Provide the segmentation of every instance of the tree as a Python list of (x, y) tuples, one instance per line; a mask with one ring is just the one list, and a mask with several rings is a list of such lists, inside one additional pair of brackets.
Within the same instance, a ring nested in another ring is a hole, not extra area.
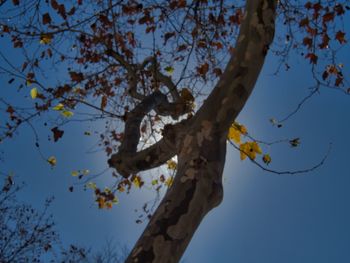
[(59, 262), (76, 263), (81, 262), (83, 263), (96, 262), (100, 263), (121, 262), (126, 258), (127, 252), (126, 248), (119, 247), (114, 244), (113, 240), (107, 240), (103, 250), (92, 253), (91, 250), (73, 245), (66, 247), (61, 244), (60, 237), (55, 227), (52, 215), (48, 215), (48, 209), (53, 199), (51, 198), (47, 200), (43, 210), (39, 211), (30, 205), (19, 201), (17, 195), (23, 189), (24, 185), (15, 185), (13, 174), (6, 177), (0, 192), (0, 228), (1, 232), (0, 243), (0, 261), (4, 263), (11, 262)]
[[(21, 80), (19, 90), (25, 94), (25, 85), (29, 86), (34, 105), (31, 109), (16, 107), (4, 99), (0, 100), (9, 120), (3, 127), (3, 140), (12, 136), (23, 123), (31, 124), (32, 119), (44, 115), (52, 118), (55, 111), (60, 112), (63, 118), (50, 128), (55, 142), (65, 134), (62, 127), (75, 113), (79, 106), (86, 114), (79, 121), (104, 119), (106, 129), (100, 133), (101, 143), (109, 157), (108, 165), (116, 170), (116, 188), (102, 190), (92, 183), (88, 185), (94, 189), (99, 208), (109, 208), (114, 204), (116, 191), (121, 192), (130, 187), (140, 187), (148, 181), (139, 172), (167, 164), (170, 169), (176, 169), (176, 175), (167, 179), (162, 175), (150, 184), (170, 186), (158, 208), (151, 217), (148, 225), (129, 256), (126, 262), (178, 262), (201, 221), (207, 213), (222, 201), (222, 174), (225, 162), (227, 138), (232, 139), (241, 153), (241, 159), (247, 158), (256, 163), (256, 156), (263, 153), (258, 142), (252, 139), (244, 143), (240, 141), (241, 136), (248, 136), (245, 127), (235, 121), (254, 88), (267, 54), (280, 56), (282, 67), (289, 68), (288, 56), (300, 54), (311, 63), (311, 75), (315, 82), (315, 87), (308, 96), (315, 94), (322, 86), (331, 87), (347, 92), (346, 82), (343, 72), (343, 65), (336, 61), (337, 49), (346, 43), (345, 34), (340, 21), (349, 7), (343, 2), (319, 1), (302, 4), (297, 1), (247, 0), (233, 4), (229, 1), (208, 0), (184, 1), (93, 1), (61, 2), (55, 0), (45, 1), (2, 1), (1, 6), (7, 11), (2, 14), (1, 22), (3, 34), (12, 41), (13, 47), (23, 50), (25, 59), (20, 68), (16, 68), (5, 55), (1, 56), (8, 66), (1, 69), (10, 76), (9, 83), (14, 83), (15, 79)], [(67, 67), (67, 76), (61, 76), (57, 85), (41, 69), (50, 67), (54, 69)], [(288, 141), (293, 147), (299, 144), (298, 137)], [(271, 161), (271, 156), (263, 155), (263, 162), (267, 164)], [(53, 166), (57, 163), (53, 156), (46, 160)], [(275, 38), (275, 20), (281, 25)], [(84, 173), (77, 170), (76, 175), (84, 178)], [(278, 126), (284, 121), (271, 120)], [(146, 142), (142, 147), (140, 139)], [(177, 161), (172, 160), (176, 155)]]

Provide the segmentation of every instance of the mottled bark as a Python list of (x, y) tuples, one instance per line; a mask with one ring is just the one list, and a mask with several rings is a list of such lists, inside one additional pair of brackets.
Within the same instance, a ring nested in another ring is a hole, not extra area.
[[(176, 154), (178, 158), (178, 169), (173, 183), (129, 256), (126, 262), (159, 263), (178, 262), (204, 216), (213, 208), (219, 204), (223, 198), (222, 183), (222, 175), (225, 162), (227, 130), (242, 109), (253, 89), (262, 67), (270, 45), (273, 39), (275, 27), (275, 8), (276, 2), (272, 0), (248, 0), (244, 17), (234, 52), (222, 76), (210, 95), (195, 116), (186, 123), (175, 126), (173, 130), (152, 148), (149, 153), (140, 152), (136, 154), (145, 157), (151, 152), (161, 154), (156, 159), (146, 164), (142, 168), (158, 164)], [(126, 173), (139, 171), (137, 163), (143, 160), (139, 158), (135, 163), (128, 163), (130, 169)], [(126, 165), (118, 166), (112, 157), (110, 164), (122, 173)], [(123, 151), (127, 151), (127, 146)], [(135, 145), (131, 146), (135, 149)]]

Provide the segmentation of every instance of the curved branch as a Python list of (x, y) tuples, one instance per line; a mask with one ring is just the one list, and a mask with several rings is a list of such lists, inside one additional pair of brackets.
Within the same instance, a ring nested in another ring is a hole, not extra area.
[(323, 157), (318, 163), (311, 167), (304, 169), (300, 170), (288, 171), (281, 171), (270, 169), (264, 166), (255, 160), (251, 158), (250, 158), (249, 154), (244, 151), (243, 151), (238, 147), (230, 140), (229, 139), (230, 144), (237, 150), (244, 153), (250, 160), (253, 163), (263, 170), (270, 173), (280, 175), (291, 175), (302, 174), (311, 172), (315, 170), (324, 164), (329, 155), (332, 148), (332, 144), (330, 143), (326, 153)]
[(112, 155), (111, 159), (108, 161), (110, 166), (115, 168), (122, 176), (127, 177), (131, 174), (144, 170), (150, 169), (157, 166), (161, 165), (175, 155), (175, 136), (176, 138), (175, 130), (178, 127), (182, 126), (183, 121), (175, 125), (167, 125), (164, 130), (162, 140), (150, 147), (137, 153), (137, 148), (140, 138), (140, 127), (142, 120), (151, 110), (171, 116), (176, 118), (184, 114), (185, 108), (180, 108), (179, 105), (187, 105), (183, 104), (169, 103), (167, 97), (159, 91), (155, 91), (154, 93), (146, 97), (130, 112), (126, 114), (124, 137), (117, 154)]

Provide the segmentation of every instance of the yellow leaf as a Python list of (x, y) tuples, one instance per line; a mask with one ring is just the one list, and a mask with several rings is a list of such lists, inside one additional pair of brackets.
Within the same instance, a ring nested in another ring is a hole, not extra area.
[(52, 36), (47, 34), (42, 34), (40, 38), (40, 44), (45, 44), (43, 45), (47, 44), (50, 44), (52, 40)]
[(64, 109), (64, 105), (61, 103), (58, 104), (51, 109), (58, 111), (62, 111)]
[(164, 69), (167, 73), (172, 74), (174, 72), (174, 68), (170, 66), (165, 67)]
[(234, 127), (232, 125), (229, 129), (228, 138), (229, 139), (234, 141), (235, 143), (240, 144), (241, 140), (241, 139), (240, 135), (241, 136), (240, 132)]
[(168, 177), (164, 183), (167, 187), (170, 187), (173, 183), (174, 178), (171, 176), (169, 177)]
[(96, 199), (96, 203), (97, 202), (100, 209), (102, 209), (106, 207), (106, 205), (105, 198), (101, 196), (100, 196)]
[(234, 122), (233, 126), (243, 135), (246, 135), (247, 133), (247, 129), (244, 125), (237, 123), (239, 122)]
[(228, 139), (233, 140), (236, 144), (240, 144), (241, 142), (241, 135), (245, 135), (247, 134), (247, 130), (245, 126), (238, 123), (239, 122), (234, 122), (229, 129), (228, 138)]
[(167, 168), (171, 170), (175, 170), (177, 166), (177, 163), (173, 160), (168, 160), (166, 164), (167, 164)]
[(74, 171), (71, 172), (71, 175), (74, 176), (74, 177), (79, 175), (79, 172), (74, 170)]
[(158, 184), (158, 180), (157, 179), (154, 179), (154, 181), (153, 179), (151, 183), (154, 187), (154, 185)]
[(53, 156), (52, 156), (48, 158), (47, 161), (51, 166), (55, 166), (57, 162), (56, 158)]
[(140, 187), (144, 184), (143, 183), (141, 179), (140, 176), (135, 176), (134, 180), (132, 181), (135, 187), (138, 188), (142, 188)]
[(119, 192), (124, 192), (125, 191), (125, 187), (123, 185), (119, 185), (117, 189)]
[(87, 169), (84, 169), (82, 172), (83, 175), (87, 175), (91, 172)]
[(63, 110), (61, 113), (64, 117), (68, 118), (73, 116), (75, 114), (72, 112), (67, 110)]
[(116, 204), (120, 202), (119, 201), (117, 197), (113, 197), (115, 198), (112, 200), (112, 203)]
[(37, 88), (32, 88), (30, 92), (30, 95), (32, 99), (35, 99), (37, 97), (38, 93)]
[(256, 154), (261, 154), (262, 152), (262, 151), (259, 145), (255, 142), (246, 142), (240, 145), (240, 156), (241, 160), (244, 160), (247, 156), (251, 159), (253, 160), (256, 158)]
[(262, 159), (264, 160), (262, 161), (268, 165), (271, 161), (271, 158), (269, 154), (265, 154)]
[(259, 153), (257, 154), (262, 154), (262, 151), (258, 143), (254, 141), (255, 142), (251, 142), (251, 146), (254, 152)]
[(96, 184), (94, 182), (90, 182), (86, 184), (86, 187), (94, 190), (97, 188)]

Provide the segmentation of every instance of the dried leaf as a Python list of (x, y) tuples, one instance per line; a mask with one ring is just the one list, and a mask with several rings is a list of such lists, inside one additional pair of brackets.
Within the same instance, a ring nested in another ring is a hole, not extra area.
[(55, 156), (52, 156), (48, 158), (47, 161), (53, 168), (57, 163), (57, 160)]
[(59, 128), (57, 127), (55, 127), (50, 130), (53, 132), (54, 142), (56, 142), (63, 136), (64, 132), (63, 130), (59, 130)]
[(44, 25), (52, 23), (50, 22), (52, 21), (50, 16), (49, 13), (45, 13), (42, 17), (42, 20)]

